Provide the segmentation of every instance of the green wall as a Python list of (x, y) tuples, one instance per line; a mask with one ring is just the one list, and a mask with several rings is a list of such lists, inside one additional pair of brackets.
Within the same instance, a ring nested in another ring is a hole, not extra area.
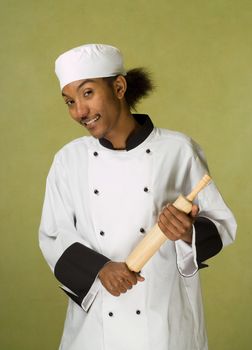
[(83, 130), (68, 117), (53, 70), (56, 56), (67, 49), (87, 42), (104, 42), (120, 47), (124, 53), (127, 67), (146, 66), (152, 71), (157, 87), (156, 92), (139, 106), (138, 112), (148, 112), (158, 126), (179, 130), (190, 135), (201, 144), (207, 155), (212, 174), (227, 202), (234, 212), (239, 224), (237, 241), (210, 262), (210, 267), (201, 272), (206, 316), (211, 350), (249, 350), (251, 339), (252, 282), (251, 273), (252, 260), (250, 252), (252, 243), (251, 226), (251, 181), (252, 97), (252, 4), (250, 0), (133, 0), (114, 1), (46, 0), (6, 0), (1, 3), (0, 15), (1, 41), (0, 58), (1, 144), (1, 170), (0, 175), (1, 201), (0, 306), (0, 349), (5, 350), (35, 350), (56, 349), (61, 335), (65, 315), (66, 299), (42, 257), (38, 247), (37, 234), (44, 192), (45, 178), (54, 154), (63, 144), (82, 135)]

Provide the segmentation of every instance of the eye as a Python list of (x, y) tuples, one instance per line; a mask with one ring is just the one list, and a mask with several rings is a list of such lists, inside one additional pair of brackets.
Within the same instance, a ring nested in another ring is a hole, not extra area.
[(86, 90), (85, 90), (83, 94), (84, 97), (88, 97), (92, 94), (92, 90), (90, 89)]
[(72, 100), (65, 100), (65, 104), (69, 107), (71, 107), (74, 103), (74, 101)]

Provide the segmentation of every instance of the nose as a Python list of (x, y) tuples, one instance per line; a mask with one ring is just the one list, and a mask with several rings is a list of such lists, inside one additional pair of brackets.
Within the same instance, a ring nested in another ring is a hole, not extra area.
[(85, 119), (89, 114), (89, 108), (87, 104), (79, 101), (80, 102), (76, 102), (76, 106), (74, 115), (75, 117), (75, 119), (80, 120)]

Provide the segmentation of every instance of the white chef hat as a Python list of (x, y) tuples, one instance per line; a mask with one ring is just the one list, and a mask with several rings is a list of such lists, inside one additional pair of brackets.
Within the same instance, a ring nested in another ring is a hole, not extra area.
[(87, 44), (72, 49), (60, 55), (55, 62), (55, 72), (59, 80), (61, 89), (68, 84), (74, 81), (84, 79), (98, 78), (114, 76), (121, 74), (122, 75), (127, 75), (123, 65), (123, 58), (121, 52), (113, 46), (101, 44)]

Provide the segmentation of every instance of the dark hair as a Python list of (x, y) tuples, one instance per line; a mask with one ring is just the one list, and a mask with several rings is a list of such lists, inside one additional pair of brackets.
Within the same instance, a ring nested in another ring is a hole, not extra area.
[[(125, 98), (128, 105), (131, 110), (135, 110), (135, 108), (137, 104), (142, 98), (146, 97), (154, 90), (154, 86), (149, 72), (146, 69), (142, 68), (135, 68), (128, 71), (127, 70), (127, 75), (125, 77), (127, 84), (127, 89), (125, 93)], [(107, 83), (111, 84), (117, 78), (115, 77), (104, 78), (109, 82)]]

